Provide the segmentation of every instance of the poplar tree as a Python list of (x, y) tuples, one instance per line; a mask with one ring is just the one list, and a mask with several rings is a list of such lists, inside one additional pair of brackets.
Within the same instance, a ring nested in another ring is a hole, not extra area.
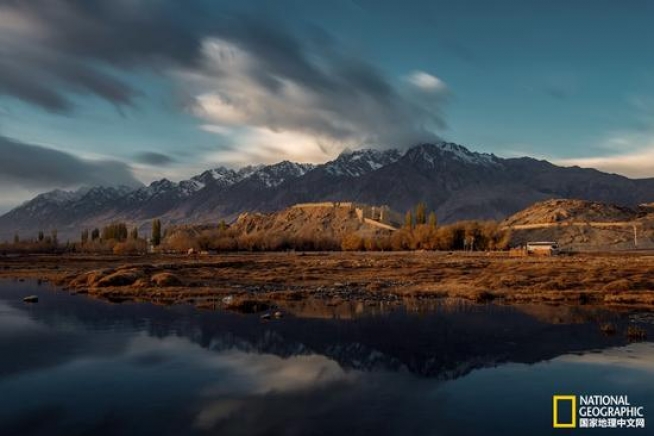
[(151, 240), (153, 245), (156, 246), (160, 245), (161, 241), (161, 223), (159, 219), (154, 219), (152, 223), (152, 235)]
[(411, 210), (410, 210), (406, 212), (405, 219), (405, 227), (409, 229), (413, 228), (413, 218)]
[(430, 227), (435, 228), (437, 227), (437, 217), (435, 213), (435, 212), (432, 211), (429, 215), (428, 223)]
[(416, 205), (415, 212), (415, 219), (416, 225), (421, 225), (426, 223), (426, 204), (423, 202), (421, 202)]

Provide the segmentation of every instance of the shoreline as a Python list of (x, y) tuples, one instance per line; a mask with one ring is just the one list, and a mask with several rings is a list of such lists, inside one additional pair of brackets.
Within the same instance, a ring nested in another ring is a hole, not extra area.
[(33, 279), (49, 282), (61, 289), (114, 301), (146, 301), (162, 304), (193, 304), (199, 307), (214, 308), (221, 305), (224, 297), (231, 297), (231, 308), (247, 310), (253, 304), (281, 306), (303, 300), (320, 300), (329, 305), (349, 301), (397, 303), (407, 299), (418, 305), (423, 301), (446, 298), (458, 298), (482, 303), (491, 301), (504, 304), (540, 303), (559, 305), (592, 305), (629, 308), (654, 309), (654, 256), (636, 253), (593, 253), (551, 257), (516, 257), (495, 253), (401, 252), (358, 252), (294, 253), (279, 252), (275, 253), (235, 253), (205, 256), (150, 255), (146, 256), (94, 256), (90, 255), (0, 257), (0, 279)]

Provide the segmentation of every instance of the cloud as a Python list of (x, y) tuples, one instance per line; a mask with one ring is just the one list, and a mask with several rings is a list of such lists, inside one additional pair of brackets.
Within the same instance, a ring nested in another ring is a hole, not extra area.
[(91, 160), (81, 159), (65, 152), (37, 145), (23, 143), (12, 139), (0, 136), (0, 184), (5, 192), (10, 192), (18, 188), (25, 189), (41, 189), (70, 188), (84, 185), (95, 186), (113, 186), (117, 185), (134, 186), (141, 186), (140, 182), (134, 178), (128, 166), (124, 163), (112, 160)]
[[(0, 94), (12, 96), (55, 112), (69, 112), (74, 106), (69, 93), (92, 94), (120, 106), (133, 104), (134, 98), (141, 93), (125, 81), (107, 72), (113, 69), (127, 69), (137, 67), (157, 68), (163, 65), (176, 64), (191, 65), (197, 57), (203, 30), (208, 24), (195, 27), (187, 19), (192, 12), (198, 12), (198, 7), (185, 2), (116, 0), (91, 2), (76, 0), (40, 0), (26, 1), (0, 0)], [(198, 13), (198, 23), (206, 15)]]
[(602, 171), (619, 174), (634, 178), (647, 178), (654, 177), (654, 130), (651, 125), (642, 130), (618, 131), (608, 134), (604, 140), (599, 141), (593, 149), (597, 151), (593, 155), (576, 158), (552, 159), (554, 163), (562, 165), (576, 165), (582, 167), (594, 168)]
[[(310, 135), (320, 144), (331, 143), (336, 148), (361, 143), (401, 146), (437, 139), (436, 132), (446, 127), (440, 110), (444, 100), (440, 92), (420, 93), (400, 78), (388, 78), (381, 70), (350, 50), (325, 31), (316, 28), (310, 35), (298, 35), (286, 30), (284, 24), (232, 12), (205, 1), (181, 2), (170, 0), (119, 0), (90, 2), (78, 0), (35, 0), (28, 2), (0, 0), (0, 92), (56, 112), (68, 112), (74, 108), (73, 93), (92, 94), (119, 106), (132, 105), (141, 92), (115, 73), (143, 69), (171, 74), (182, 82), (180, 87), (191, 94), (192, 112), (217, 131), (222, 126), (242, 126), (282, 133)], [(437, 91), (445, 86), (434, 76), (418, 71), (416, 78), (423, 90)]]
[(273, 131), (266, 128), (247, 128), (235, 138), (237, 145), (208, 153), (204, 156), (204, 161), (223, 165), (238, 166), (248, 165), (254, 162), (266, 164), (272, 164), (284, 160), (299, 162), (323, 162), (333, 157), (341, 150), (328, 143), (321, 143), (313, 136), (305, 133), (292, 131)]
[[(442, 92), (444, 85), (435, 77), (423, 78), (422, 88), (429, 87), (429, 93), (416, 93), (412, 87), (403, 87), (392, 82), (379, 70), (359, 58), (350, 57), (334, 43), (322, 51), (305, 45), (278, 30), (267, 29), (265, 24), (258, 24), (256, 34), (225, 33), (222, 38), (207, 38), (202, 45), (203, 60), (200, 68), (178, 71), (178, 78), (197, 91), (192, 113), (206, 120), (203, 130), (213, 130), (220, 134), (230, 127), (247, 126), (254, 130), (251, 134), (260, 137), (264, 129), (281, 138), (283, 134), (311, 137), (312, 148), (340, 150), (346, 146), (362, 144), (385, 147), (403, 147), (417, 142), (435, 140), (437, 131), (446, 127), (440, 111), (446, 98)], [(240, 137), (240, 143), (247, 145)]]
[(447, 89), (446, 85), (442, 80), (435, 76), (430, 74), (423, 71), (415, 71), (407, 76), (407, 81), (418, 88), (427, 91), (443, 91)]
[(136, 161), (146, 165), (159, 166), (166, 166), (172, 164), (176, 160), (169, 156), (162, 153), (156, 152), (140, 152), (135, 157)]
[(638, 178), (643, 178), (654, 177), (654, 147), (640, 150), (623, 154), (617, 154), (602, 156), (553, 160), (554, 163), (569, 166), (574, 165), (582, 167), (593, 168), (607, 172), (621, 174), (629, 177)]

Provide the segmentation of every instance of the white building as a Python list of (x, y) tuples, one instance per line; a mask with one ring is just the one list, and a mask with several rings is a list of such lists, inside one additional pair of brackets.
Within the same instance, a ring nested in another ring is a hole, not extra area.
[(555, 255), (559, 253), (559, 246), (557, 242), (547, 241), (538, 241), (536, 242), (531, 242), (527, 243), (526, 249), (528, 254), (543, 255)]

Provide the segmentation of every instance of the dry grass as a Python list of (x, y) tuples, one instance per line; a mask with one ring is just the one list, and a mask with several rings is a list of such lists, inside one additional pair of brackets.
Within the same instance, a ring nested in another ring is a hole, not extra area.
[(586, 304), (654, 306), (654, 256), (640, 255), (582, 255), (550, 258), (516, 257), (480, 254), (469, 255), (432, 252), (384, 253), (331, 253), (293, 254), (289, 253), (237, 254), (198, 257), (174, 256), (145, 257), (94, 256), (39, 257), (0, 259), (0, 277), (44, 279), (71, 290), (118, 299), (148, 300), (162, 303), (191, 302), (204, 306), (213, 297), (229, 295), (259, 302), (290, 302), (310, 298), (340, 301), (359, 300), (394, 301), (404, 298), (426, 298), (459, 297), (481, 302), (496, 300), (509, 303), (544, 302), (559, 304)]

